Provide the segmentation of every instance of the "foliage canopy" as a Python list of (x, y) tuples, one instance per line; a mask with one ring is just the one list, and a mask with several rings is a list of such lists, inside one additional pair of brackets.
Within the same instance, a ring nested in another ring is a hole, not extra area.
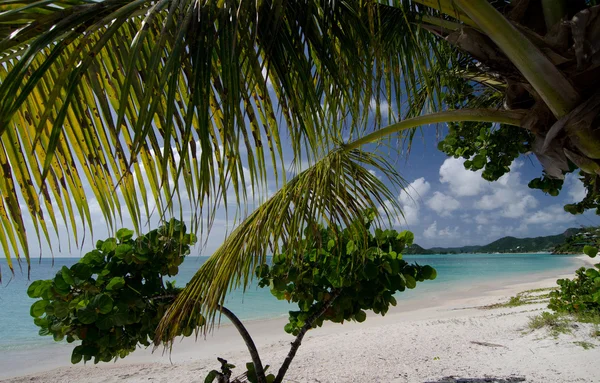
[[(401, 258), (403, 250), (412, 244), (414, 237), (408, 230), (399, 233), (394, 230), (375, 229), (375, 236), (369, 232), (363, 238), (355, 236), (353, 231), (346, 229), (341, 231), (335, 227), (314, 226), (306, 229), (299, 252), (285, 249), (280, 253), (273, 255), (273, 266), (263, 265), (257, 267), (256, 272), (261, 287), (269, 287), (273, 295), (279, 299), (298, 304), (299, 311), (290, 311), (289, 322), (285, 327), (285, 331), (294, 335), (298, 334), (309, 318), (313, 317), (322, 310), (324, 303), (329, 301), (335, 292), (335, 299), (323, 314), (318, 316), (313, 322), (312, 327), (320, 326), (327, 320), (338, 323), (348, 320), (363, 322), (366, 318), (365, 310), (371, 310), (377, 314), (385, 315), (390, 306), (396, 306), (395, 292), (416, 288), (417, 282), (436, 278), (436, 271), (430, 266), (411, 265)], [(374, 216), (364, 216), (365, 224), (369, 227)]]
[[(175, 219), (162, 226), (134, 239), (132, 230), (122, 229), (116, 232), (116, 237), (97, 242), (96, 249), (89, 252), (70, 268), (63, 266), (52, 280), (39, 280), (32, 283), (28, 289), (28, 295), (32, 298), (40, 298), (30, 306), (35, 325), (40, 327), (39, 335), (52, 335), (57, 342), (65, 338), (68, 342), (82, 341), (73, 349), (71, 363), (90, 360), (107, 362), (116, 358), (123, 358), (135, 350), (138, 345), (149, 346), (153, 341), (156, 328), (164, 313), (181, 289), (176, 288), (172, 282), (164, 281), (163, 277), (176, 275), (180, 265), (196, 240), (193, 234), (186, 233), (185, 225)], [(198, 314), (193, 317), (188, 327), (181, 330), (180, 335), (188, 336), (192, 334), (196, 326), (203, 324), (203, 317)]]

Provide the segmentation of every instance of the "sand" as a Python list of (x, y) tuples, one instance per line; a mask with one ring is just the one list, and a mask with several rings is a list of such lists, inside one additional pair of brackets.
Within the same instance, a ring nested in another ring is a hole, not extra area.
[[(531, 276), (533, 281), (524, 284), (514, 280), (497, 281), (466, 287), (461, 290), (435, 293), (426, 299), (403, 302), (385, 317), (370, 315), (365, 323), (329, 324), (308, 333), (286, 376), (286, 382), (438, 382), (445, 377), (476, 378), (492, 377), (524, 378), (526, 382), (600, 382), (597, 362), (600, 355), (600, 339), (592, 335), (592, 325), (579, 324), (572, 328), (572, 332), (554, 337), (545, 329), (532, 331), (527, 328), (529, 318), (545, 310), (544, 304), (482, 310), (481, 306), (502, 302), (524, 290), (555, 286), (556, 278), (571, 277), (571, 273), (559, 275), (543, 274)], [(0, 360), (0, 378), (9, 378), (1, 382), (67, 382), (72, 383), (121, 382), (203, 382), (207, 372), (219, 366), (216, 357), (220, 356), (241, 368), (250, 358), (240, 338), (231, 326), (223, 326), (205, 340), (187, 339), (175, 345), (171, 357), (143, 349), (116, 363), (69, 366), (70, 348), (60, 346), (42, 354), (33, 351)], [(246, 325), (257, 344), (264, 363), (274, 365), (275, 371), (283, 361), (293, 337), (283, 332), (285, 318), (274, 320), (251, 322)], [(588, 342), (598, 348), (587, 350), (575, 342)], [(577, 259), (581, 265), (593, 263), (591, 259), (583, 257)]]

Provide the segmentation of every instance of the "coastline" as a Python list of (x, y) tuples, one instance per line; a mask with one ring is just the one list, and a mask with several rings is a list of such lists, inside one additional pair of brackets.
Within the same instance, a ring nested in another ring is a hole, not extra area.
[[(388, 375), (387, 381), (408, 382), (439, 378), (486, 365), (487, 361), (480, 360), (476, 363), (468, 358), (480, 357), (466, 352), (473, 346), (467, 343), (461, 345), (453, 336), (463, 339), (469, 334), (489, 329), (486, 321), (500, 321), (502, 326), (521, 327), (532, 309), (543, 310), (543, 305), (514, 309), (502, 309), (492, 313), (476, 308), (506, 300), (524, 290), (555, 286), (557, 279), (572, 276), (576, 267), (593, 265), (596, 261), (586, 256), (574, 257), (575, 268), (568, 270), (539, 273), (528, 276), (528, 282), (523, 283), (523, 276), (474, 284), (451, 290), (432, 292), (417, 299), (399, 299), (399, 304), (384, 317), (371, 314), (365, 323), (327, 324), (308, 333), (289, 371), (290, 381), (315, 381), (308, 378), (318, 377), (321, 382), (342, 382), (381, 381), (372, 374)], [(217, 355), (240, 367), (250, 360), (242, 340), (231, 325), (223, 325), (205, 340), (189, 338), (175, 344), (171, 355), (163, 355), (160, 349), (153, 354), (148, 350), (139, 350), (125, 359), (112, 363), (71, 366), (69, 345), (52, 347), (50, 355), (37, 355), (29, 350), (0, 360), (0, 379), (16, 377), (2, 382), (121, 382), (163, 381), (176, 382), (202, 381), (208, 371), (218, 367)], [(278, 368), (287, 353), (289, 343), (293, 338), (282, 331), (287, 319), (283, 318), (245, 322), (256, 343), (264, 362)], [(467, 358), (459, 362), (455, 360), (446, 366), (441, 362), (450, 355), (462, 355)], [(495, 340), (498, 344), (523, 340), (513, 331), (508, 339)], [(582, 365), (577, 376), (594, 376), (590, 367)], [(571, 354), (579, 356), (582, 363), (593, 355), (593, 351), (580, 355), (570, 350)], [(509, 365), (493, 367), (490, 373), (504, 373)], [(387, 366), (389, 358), (396, 360), (400, 365)], [(564, 378), (556, 380), (546, 376), (545, 381), (567, 382)], [(391, 349), (388, 355), (381, 354), (382, 349)], [(529, 356), (519, 354), (515, 361)], [(506, 316), (506, 324), (497, 315)], [(502, 335), (492, 327), (493, 334)], [(593, 365), (590, 358), (587, 365)], [(482, 333), (479, 337), (490, 336)], [(548, 366), (540, 365), (540, 370)]]

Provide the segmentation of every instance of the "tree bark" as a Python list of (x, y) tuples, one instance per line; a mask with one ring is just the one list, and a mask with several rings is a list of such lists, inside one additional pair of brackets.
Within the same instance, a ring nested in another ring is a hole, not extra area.
[(253, 361), (258, 383), (266, 383), (266, 378), (263, 366), (257, 349), (254, 343), (252, 338), (245, 327), (235, 314), (223, 306), (219, 306), (218, 308), (220, 312), (224, 314), (233, 324), (236, 328), (243, 339), (246, 345)]
[(330, 307), (333, 302), (340, 294), (342, 290), (334, 290), (330, 299), (324, 303), (323, 307), (317, 312), (307, 319), (306, 323), (301, 329), (295, 340), (291, 343), (291, 347), (289, 352), (284, 362), (280, 368), (276, 377), (273, 383), (281, 383), (298, 349), (301, 344), (303, 338), (307, 331), (311, 328), (314, 321), (324, 314), (326, 310)]

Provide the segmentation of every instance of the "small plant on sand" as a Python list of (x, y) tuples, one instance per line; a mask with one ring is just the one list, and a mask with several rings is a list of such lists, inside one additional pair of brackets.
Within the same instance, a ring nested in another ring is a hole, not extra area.
[(583, 341), (577, 341), (573, 342), (573, 343), (581, 347), (586, 350), (593, 349), (596, 347), (595, 345), (589, 342)]
[(545, 327), (549, 328), (551, 335), (555, 337), (559, 335), (571, 332), (568, 318), (564, 314), (544, 312), (539, 315), (534, 317), (531, 317), (528, 324), (529, 329), (533, 330), (537, 330)]
[[(96, 248), (88, 253), (70, 268), (63, 266), (52, 280), (36, 280), (28, 287), (28, 295), (39, 300), (32, 304), (30, 312), (36, 325), (40, 327), (39, 335), (52, 335), (56, 341), (65, 340), (70, 343), (82, 341), (72, 350), (71, 363), (92, 360), (96, 363), (124, 357), (135, 350), (138, 345), (150, 346), (155, 335), (155, 330), (165, 311), (180, 291), (171, 283), (163, 280), (163, 276), (174, 276), (196, 239), (193, 234), (187, 234), (185, 226), (180, 221), (172, 220), (167, 224), (134, 239), (133, 231), (125, 229), (117, 230), (116, 237), (97, 242)], [(191, 335), (195, 328), (203, 323), (203, 317), (198, 315), (190, 319), (190, 326), (180, 329), (180, 335)]]
[[(576, 271), (576, 277), (573, 279), (560, 279), (556, 282), (560, 287), (559, 289), (550, 293), (550, 302), (548, 307), (556, 312), (573, 314), (577, 317), (587, 317), (600, 316), (600, 263), (593, 268), (581, 268)], [(584, 250), (589, 256), (594, 257), (598, 251), (595, 247), (585, 246)]]
[[(320, 326), (326, 321), (341, 323), (345, 321), (364, 322), (367, 317), (366, 311), (370, 310), (377, 314), (385, 315), (390, 306), (396, 306), (395, 292), (415, 288), (417, 282), (436, 278), (436, 271), (430, 266), (411, 265), (402, 259), (402, 250), (413, 243), (413, 233), (406, 231), (399, 233), (392, 230), (376, 230), (374, 236), (369, 233), (362, 239), (351, 236), (354, 231), (347, 229), (341, 230), (336, 227), (324, 228), (318, 224), (305, 230), (301, 248), (285, 249), (280, 253), (274, 254), (272, 265), (265, 264), (257, 267), (256, 272), (261, 287), (269, 287), (276, 298), (298, 304), (298, 310), (289, 312), (289, 321), (283, 329), (296, 337), (292, 344), (289, 352), (276, 376), (266, 375), (256, 348), (251, 340), (246, 342), (252, 357), (251, 369), (246, 373), (249, 381), (281, 383), (307, 331)], [(224, 373), (211, 373), (206, 381), (226, 382)], [(375, 218), (371, 215), (364, 218), (367, 225)]]

